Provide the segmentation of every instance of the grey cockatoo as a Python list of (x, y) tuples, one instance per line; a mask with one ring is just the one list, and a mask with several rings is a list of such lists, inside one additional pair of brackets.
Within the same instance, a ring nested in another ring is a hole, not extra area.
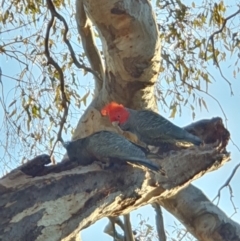
[(147, 145), (158, 146), (164, 143), (191, 143), (195, 145), (199, 145), (203, 142), (199, 137), (195, 136), (183, 129), (175, 125), (160, 115), (152, 111), (148, 110), (139, 110), (139, 111), (127, 108), (120, 104), (114, 103), (116, 102), (112, 102), (105, 106), (101, 111), (102, 115), (108, 116), (111, 122), (116, 122), (122, 130), (131, 132), (135, 134), (141, 142), (143, 142)]
[(145, 153), (136, 145), (126, 139), (119, 134), (108, 131), (101, 131), (93, 134), (84, 138), (69, 142), (63, 143), (64, 147), (66, 148), (69, 159), (77, 161), (82, 165), (87, 165), (91, 164), (94, 160), (103, 161), (122, 161), (132, 163), (139, 166), (144, 166), (153, 171), (158, 172), (164, 173), (161, 167), (147, 159)]

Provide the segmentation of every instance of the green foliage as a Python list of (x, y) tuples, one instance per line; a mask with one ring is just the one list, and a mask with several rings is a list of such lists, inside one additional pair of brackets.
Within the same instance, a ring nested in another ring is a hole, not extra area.
[[(52, 65), (48, 65), (45, 53), (45, 43), (46, 25), (51, 17), (45, 2), (36, 0), (38, 1), (5, 1), (3, 4), (3, 10), (0, 14), (0, 30), (1, 34), (0, 47), (0, 55), (4, 62), (8, 61), (14, 66), (12, 72), (6, 73), (5, 69), (2, 69), (1, 82), (1, 100), (2, 108), (5, 113), (4, 124), (1, 128), (2, 135), (5, 135), (6, 143), (1, 145), (3, 150), (8, 146), (2, 161), (4, 162), (14, 157), (16, 149), (20, 154), (16, 155), (23, 161), (43, 152), (49, 153), (56, 138), (57, 134), (62, 118), (64, 109), (62, 103), (62, 98), (59, 77), (59, 73)], [(79, 70), (74, 64), (68, 49), (63, 41), (63, 36), (65, 29), (61, 22), (55, 21), (51, 30), (49, 42), (50, 55), (57, 61), (64, 74), (65, 90), (66, 97), (71, 103), (70, 109), (68, 115), (67, 123), (63, 127), (63, 134), (67, 139), (71, 136), (81, 113), (80, 108), (85, 107), (93, 89), (92, 84), (83, 83), (80, 79)], [(66, 3), (63, 1), (55, 1), (56, 6), (60, 12), (64, 12), (68, 18), (69, 28), (72, 28), (68, 35), (71, 40), (79, 45), (78, 35), (74, 21), (72, 26), (71, 18), (74, 12), (67, 12), (62, 8), (65, 6), (69, 8), (71, 3)], [(75, 51), (75, 54), (80, 58), (83, 65), (86, 60), (83, 53)], [(55, 153), (57, 154), (62, 151), (61, 144)], [(16, 134), (21, 140), (21, 142), (15, 142)], [(20, 68), (20, 72), (13, 71), (16, 68)], [(9, 92), (9, 88), (15, 90)]]
[[(2, 147), (10, 158), (16, 155), (16, 146), (18, 146), (18, 157), (24, 159), (42, 152), (49, 152), (52, 147), (57, 135), (64, 111), (63, 99), (61, 91), (60, 74), (52, 65), (48, 65), (48, 61), (46, 57), (45, 39), (48, 24), (51, 18), (51, 14), (45, 1), (36, 0), (32, 1), (20, 1), (11, 0), (2, 2), (2, 9), (0, 13), (0, 58), (9, 62), (13, 67), (12, 73), (5, 73), (5, 69), (2, 69), (1, 82), (1, 105), (5, 114), (1, 128), (2, 135), (5, 135), (5, 142)], [(197, 0), (186, 5), (185, 1), (177, 0), (173, 1), (157, 1), (154, 9), (156, 13), (159, 26), (160, 37), (162, 41), (162, 64), (159, 71), (160, 77), (156, 89), (156, 95), (164, 109), (170, 112), (170, 117), (174, 118), (177, 113), (181, 113), (182, 106), (188, 106), (192, 111), (192, 117), (195, 117), (195, 108), (207, 108), (207, 103), (202, 93), (208, 93), (208, 87), (215, 79), (208, 71), (208, 63), (213, 62), (218, 67), (227, 57), (235, 55), (239, 51), (240, 41), (238, 32), (239, 26), (239, 21), (234, 22), (236, 16), (231, 19), (231, 25), (227, 21), (224, 29), (214, 36), (214, 46), (208, 40), (211, 34), (221, 29), (227, 17), (236, 11), (236, 6), (229, 6), (223, 1), (205, 1), (200, 5)], [(56, 18), (51, 28), (48, 44), (50, 55), (59, 65), (64, 75), (65, 91), (66, 98), (71, 103), (66, 124), (63, 127), (63, 134), (69, 137), (77, 123), (80, 113), (80, 107), (85, 106), (90, 98), (93, 85), (84, 83), (75, 64), (68, 47), (64, 41), (64, 36), (66, 29), (64, 24)], [(80, 47), (81, 41), (78, 36), (74, 14), (75, 8), (75, 3), (71, 1), (55, 0), (53, 2), (57, 11), (66, 19), (69, 29), (67, 37), (73, 47), (76, 57), (83, 66), (89, 66), (85, 54)], [(238, 58), (235, 63), (230, 63), (235, 79), (239, 71)], [(15, 134), (21, 139), (21, 143), (17, 142)], [(16, 73), (15, 68), (21, 69)], [(60, 146), (57, 152), (62, 150)]]
[[(234, 40), (233, 36), (238, 36), (237, 32), (239, 27), (239, 21), (235, 21), (238, 17), (239, 13), (235, 12), (240, 7), (234, 6), (227, 6), (224, 1), (217, 1), (214, 3), (211, 1), (206, 1), (199, 3), (195, 1), (188, 5), (183, 1), (156, 1), (156, 12), (159, 25), (160, 37), (162, 41), (162, 65), (160, 71), (160, 80), (157, 87), (156, 94), (163, 108), (166, 107), (170, 109), (170, 118), (174, 118), (177, 112), (181, 113), (182, 107), (187, 105), (192, 109), (193, 117), (195, 116), (193, 102), (197, 107), (207, 109), (207, 104), (201, 93), (208, 94), (208, 90), (209, 84), (215, 81), (221, 81), (214, 78), (209, 71), (208, 66), (211, 62), (215, 64), (222, 76), (222, 79), (228, 83), (230, 92), (233, 94), (228, 77), (224, 76), (221, 71), (221, 62), (226, 61), (226, 56), (230, 56), (239, 51), (239, 41), (238, 37)], [(239, 71), (237, 65), (238, 59), (230, 64), (234, 78)], [(236, 16), (232, 16), (228, 21), (227, 17), (235, 13)], [(225, 21), (226, 25), (221, 29)]]
[[(134, 231), (136, 240), (143, 241), (158, 241), (159, 239), (156, 229), (156, 227), (149, 224), (150, 223), (149, 218), (144, 217), (140, 214), (138, 214), (138, 218), (140, 219), (137, 226)], [(172, 241), (196, 241), (196, 240), (185, 228), (182, 224), (178, 222), (174, 222), (172, 226), (168, 227), (169, 228), (165, 227), (165, 232), (167, 240)]]
[(138, 214), (138, 216), (140, 219), (140, 220), (137, 227), (136, 227), (134, 231), (135, 231), (136, 235), (135, 236), (136, 240), (143, 241), (155, 241), (159, 240), (155, 229), (156, 228), (151, 225), (149, 225), (149, 221), (148, 218), (143, 218), (141, 214)]

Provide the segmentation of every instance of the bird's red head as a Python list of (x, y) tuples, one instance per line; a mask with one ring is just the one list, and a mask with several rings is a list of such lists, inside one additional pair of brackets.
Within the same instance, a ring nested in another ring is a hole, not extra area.
[(129, 113), (127, 109), (122, 105), (115, 102), (112, 102), (108, 104), (101, 110), (101, 114), (104, 116), (108, 116), (111, 122), (119, 122), (119, 124), (122, 124), (126, 122), (129, 117)]

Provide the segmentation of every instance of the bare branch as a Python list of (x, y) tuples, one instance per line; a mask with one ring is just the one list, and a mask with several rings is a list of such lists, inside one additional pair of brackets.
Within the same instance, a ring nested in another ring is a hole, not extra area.
[(183, 223), (187, 229), (197, 240), (217, 241), (227, 241), (231, 240), (230, 236), (234, 240), (240, 240), (240, 228), (239, 224), (228, 218), (226, 214), (211, 202), (202, 192), (202, 191), (196, 188), (192, 185), (190, 185), (173, 196), (167, 199), (163, 199), (159, 200), (159, 204), (163, 207)]
[[(0, 223), (0, 239), (7, 240), (14, 240), (12, 235), (20, 228), (26, 232), (19, 232), (18, 233), (19, 240), (26, 240), (25, 235), (36, 235), (31, 237), (35, 240), (36, 236), (40, 235), (38, 240), (47, 240), (45, 235), (49, 236), (50, 233), (54, 233), (51, 240), (58, 240), (69, 235), (73, 232), (76, 233), (103, 217), (125, 214), (143, 205), (154, 202), (159, 197), (169, 197), (184, 187), (189, 182), (202, 175), (207, 171), (218, 167), (230, 159), (228, 156), (219, 154), (212, 156), (211, 152), (202, 151), (201, 159), (194, 157), (195, 150), (187, 159), (186, 153), (180, 156), (170, 156), (160, 160), (161, 164), (165, 166), (169, 166), (168, 170), (170, 178), (166, 178), (161, 175), (156, 175), (127, 165), (117, 166), (107, 170), (102, 170), (97, 163), (84, 167), (78, 167), (78, 162), (71, 162), (67, 160), (52, 166), (46, 166), (50, 161), (48, 156), (37, 157), (32, 161), (16, 169), (0, 180), (0, 187), (1, 197), (5, 204), (2, 205), (7, 207), (1, 210)], [(26, 222), (32, 222), (26, 231)], [(53, 216), (45, 221), (44, 217), (49, 215)], [(35, 189), (34, 196), (29, 194)], [(61, 232), (56, 232), (61, 225)], [(185, 171), (188, 164), (189, 170)], [(179, 167), (179, 160), (181, 160), (181, 164)], [(12, 205), (7, 205), (7, 203), (12, 203)], [(103, 211), (99, 212), (99, 207)], [(191, 162), (189, 158), (193, 159)], [(7, 225), (9, 229), (4, 226)]]
[(112, 217), (114, 218), (114, 222), (124, 231), (124, 224), (120, 218), (118, 217)]
[[(197, 89), (198, 91), (203, 93), (205, 94), (214, 100), (217, 104), (221, 110), (222, 114), (224, 115), (226, 127), (227, 127), (227, 116), (223, 108), (218, 99), (217, 99), (212, 95), (205, 91), (200, 89)], [(186, 82), (183, 84), (185, 84), (194, 89), (195, 87), (192, 85)]]
[[(64, 110), (61, 118), (59, 130), (57, 135), (57, 139), (56, 139), (52, 149), (50, 157), (51, 155), (52, 157), (53, 152), (58, 141), (63, 141), (62, 136), (62, 131), (68, 115), (69, 103), (69, 101), (66, 95), (65, 91), (64, 76), (63, 72), (61, 68), (55, 60), (51, 57), (49, 49), (49, 37), (50, 31), (52, 27), (54, 22), (54, 18), (57, 14), (54, 7), (53, 2), (52, 4), (51, 0), (47, 0), (48, 7), (50, 10), (51, 14), (51, 18), (47, 26), (45, 41), (45, 54), (47, 58), (49, 64), (53, 65), (58, 72), (59, 75), (60, 87), (62, 98), (62, 103), (61, 103)], [(66, 39), (67, 30), (66, 28), (65, 30), (65, 34), (64, 35)]]
[(109, 235), (113, 237), (114, 241), (125, 241), (125, 237), (117, 232), (115, 226), (115, 222), (117, 218), (120, 219), (117, 217), (118, 218), (112, 217), (108, 219), (110, 220), (109, 221), (105, 228), (104, 227), (104, 232)]
[(47, 0), (49, 10), (50, 10), (53, 19), (55, 16), (58, 19), (62, 22), (63, 22), (65, 30), (64, 28), (64, 30), (63, 39), (66, 44), (67, 45), (69, 50), (74, 64), (80, 69), (82, 69), (93, 74), (94, 76), (98, 76), (98, 75), (95, 71), (90, 68), (86, 67), (84, 64), (80, 64), (76, 57), (73, 49), (67, 37), (68, 30), (68, 26), (66, 21), (56, 10), (51, 0)]
[[(202, 176), (208, 171), (214, 170), (218, 168), (230, 159), (229, 155), (225, 150), (229, 136), (227, 130), (223, 131), (220, 127), (221, 122), (218, 121), (217, 129), (219, 133), (211, 126), (217, 121), (213, 120), (196, 123), (194, 129), (209, 141), (215, 142), (215, 138), (222, 140), (222, 145), (214, 148), (212, 144), (197, 148), (193, 147), (188, 149), (169, 153), (159, 159), (151, 160), (164, 167), (167, 173), (168, 178), (161, 175), (150, 173), (123, 163), (121, 166), (115, 165), (108, 169), (102, 171), (97, 162), (87, 166), (79, 166), (78, 162), (65, 160), (55, 165), (48, 165), (50, 161), (50, 157), (45, 155), (37, 157), (33, 160), (14, 170), (0, 180), (0, 194), (3, 202), (1, 206), (6, 207), (1, 211), (0, 222), (0, 239), (7, 240), (16, 240), (15, 233), (18, 233), (19, 240), (26, 240), (26, 235), (31, 234), (32, 239), (45, 240), (49, 237), (53, 240), (58, 240), (75, 235), (82, 229), (90, 225), (102, 217), (108, 217), (124, 215), (141, 206), (152, 203), (160, 198), (166, 200), (164, 204), (172, 202), (169, 199), (185, 187), (193, 180)], [(211, 133), (214, 137), (212, 139), (208, 138)], [(33, 224), (26, 226), (26, 222)], [(11, 202), (11, 206), (6, 204)], [(34, 196), (32, 190), (35, 190)], [(61, 232), (58, 231), (61, 226)], [(20, 229), (25, 232), (19, 232)]]
[[(218, 193), (214, 199), (211, 201), (213, 202), (217, 199), (218, 199), (217, 204), (218, 206), (221, 195), (221, 190), (225, 187), (229, 186), (231, 181), (235, 174), (237, 170), (240, 166), (240, 164), (239, 164), (237, 165), (236, 165), (231, 174), (226, 181), (221, 187), (218, 191)], [(235, 207), (234, 204), (233, 206)], [(231, 194), (231, 191), (230, 192)]]
[(188, 233), (187, 229), (179, 240), (180, 241), (182, 241), (185, 236), (186, 238), (186, 236)]
[(239, 208), (236, 207), (234, 202), (233, 199), (234, 195), (233, 197), (233, 191), (231, 186), (229, 183), (228, 187), (229, 187), (230, 196), (230, 200), (234, 209), (234, 213), (230, 216), (232, 217), (233, 215), (237, 213), (237, 209)]
[(164, 228), (164, 224), (162, 212), (161, 207), (158, 203), (153, 203), (152, 206), (154, 209), (156, 213), (155, 219), (156, 221), (156, 227), (159, 239), (159, 241), (166, 241), (166, 236)]
[(20, 59), (18, 58), (20, 57), (8, 54), (8, 52), (13, 52), (14, 54), (14, 51), (10, 51), (8, 50), (4, 52), (5, 55), (9, 57), (14, 59), (25, 66), (27, 70), (28, 68), (28, 64), (24, 62)]
[[(129, 241), (135, 241), (132, 230), (131, 226), (130, 215), (131, 214), (125, 214), (127, 215), (123, 215), (124, 220), (124, 224), (119, 217), (109, 217), (110, 222), (107, 224), (104, 230), (104, 232), (113, 237), (115, 241), (116, 240), (122, 241), (120, 240)], [(124, 236), (118, 233), (115, 227), (115, 223), (116, 225), (117, 223), (124, 233)]]
[(92, 28), (90, 21), (87, 16), (83, 5), (83, 0), (78, 0), (80, 1), (76, 1), (76, 20), (79, 34), (80, 34), (82, 42), (83, 48), (92, 68), (98, 75), (95, 75), (95, 95), (101, 90), (103, 86), (104, 72), (102, 60), (94, 40), (94, 34), (91, 28)]
[(131, 225), (130, 216), (130, 214), (125, 214), (127, 215), (123, 215), (124, 221), (124, 231), (126, 232), (124, 232), (126, 239), (126, 241), (135, 241)]
[[(231, 95), (233, 95), (232, 85), (230, 81), (224, 76), (221, 69), (216, 57), (215, 50), (214, 40), (214, 36), (222, 32), (226, 25), (228, 20), (229, 20), (234, 17), (238, 14), (240, 13), (240, 7), (235, 13), (229, 16), (223, 20), (223, 23), (221, 28), (213, 33), (214, 34), (211, 34), (207, 42), (207, 47), (210, 41), (211, 42), (213, 53), (213, 57), (214, 63), (218, 68), (223, 79), (229, 84), (231, 92)], [(207, 60), (207, 50), (206, 48), (205, 55), (205, 60)]]

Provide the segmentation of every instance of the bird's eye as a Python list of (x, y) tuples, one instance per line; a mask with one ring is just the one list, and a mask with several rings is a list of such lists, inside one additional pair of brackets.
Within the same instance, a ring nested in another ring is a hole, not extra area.
[(121, 118), (120, 114), (119, 116), (118, 114), (117, 119), (120, 120)]

